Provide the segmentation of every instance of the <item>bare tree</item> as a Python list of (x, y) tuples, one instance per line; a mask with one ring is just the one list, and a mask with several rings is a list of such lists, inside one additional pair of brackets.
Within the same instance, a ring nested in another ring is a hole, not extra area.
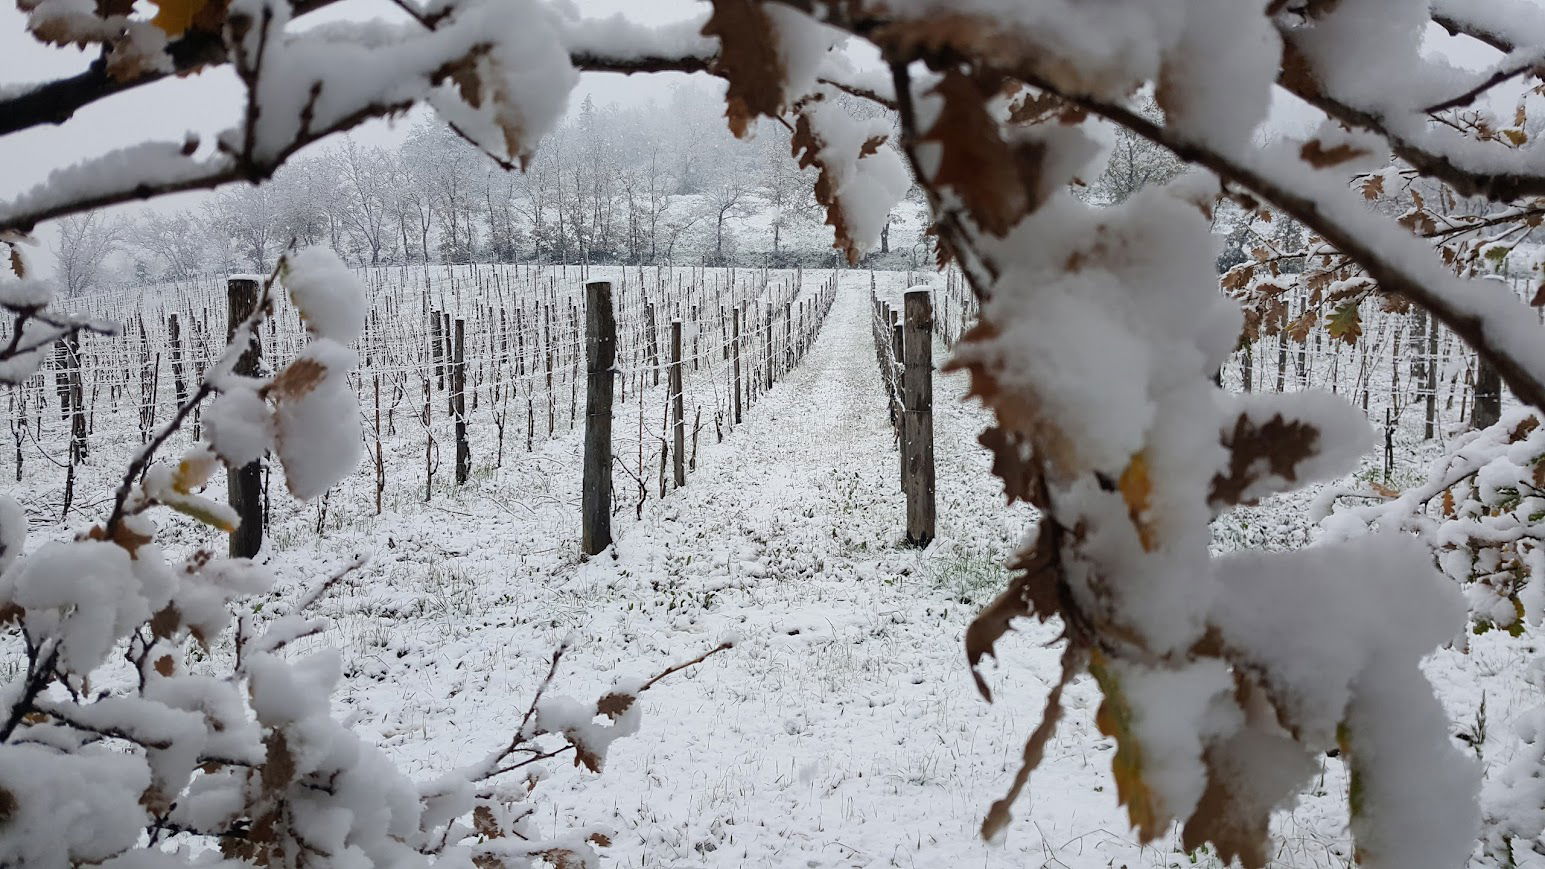
[(109, 258), (121, 248), (124, 234), (120, 222), (99, 210), (65, 217), (58, 222), (59, 237), (53, 248), (57, 263), (58, 280), (67, 296), (85, 295), (99, 288), (105, 266)]
[(159, 275), (165, 279), (180, 280), (191, 277), (210, 268), (206, 258), (209, 253), (204, 224), (192, 211), (180, 210), (169, 214), (150, 212), (141, 215), (125, 228), (125, 244), (143, 251), (160, 264)]
[(345, 136), (342, 148), (331, 157), (332, 171), (344, 179), (343, 188), (349, 200), (349, 207), (341, 212), (348, 231), (369, 253), (369, 265), (381, 264), (382, 254), (391, 238), (390, 223), (393, 204), (393, 162), (387, 152), (380, 148), (361, 148), (351, 136)]
[[(1115, 126), (1114, 132), (1115, 139), (1109, 159), (1104, 170), (1091, 184), (1091, 193), (1099, 201), (1112, 204), (1123, 202), (1145, 186), (1164, 184), (1177, 176), (1184, 170), (1184, 163), (1172, 152), (1125, 127)], [(1138, 109), (1144, 117), (1151, 119), (1162, 118), (1162, 113), (1152, 96), (1146, 94), (1138, 101)]]

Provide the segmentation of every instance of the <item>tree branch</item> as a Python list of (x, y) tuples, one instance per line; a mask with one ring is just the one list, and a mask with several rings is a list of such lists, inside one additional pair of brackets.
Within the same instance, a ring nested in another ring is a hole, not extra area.
[[(221, 66), (230, 61), (220, 34), (191, 30), (168, 44), (166, 50), (173, 63), (169, 72), (148, 71), (132, 79), (120, 81), (108, 73), (105, 58), (96, 58), (82, 73), (49, 82), (7, 99), (0, 99), (0, 136), (38, 126), (63, 124), (81, 109), (99, 100), (171, 77), (186, 75), (206, 67)], [(299, 0), (292, 4), (292, 18), (298, 18), (326, 7), (339, 0)]]
[[(1408, 163), (1423, 175), (1444, 182), (1462, 195), (1483, 197), (1498, 202), (1510, 202), (1526, 196), (1545, 195), (1545, 175), (1530, 171), (1494, 171), (1471, 168), (1455, 155), (1440, 152), (1417, 143), (1396, 131), (1389, 118), (1372, 110), (1359, 107), (1338, 99), (1321, 88), (1305, 56), (1293, 46), (1293, 34), (1284, 32), (1282, 71), (1277, 84), (1343, 124), (1372, 131), (1385, 139), (1396, 156)], [(1467, 93), (1448, 101), (1461, 106), (1465, 97), (1475, 98)], [(1484, 83), (1475, 95), (1493, 85)]]
[(1428, 107), (1422, 111), (1427, 114), (1436, 114), (1447, 110), (1469, 106), (1483, 93), (1505, 82), (1526, 74), (1538, 74), (1538, 63), (1531, 61), (1516, 66), (1500, 68), (1468, 90), (1454, 97)]

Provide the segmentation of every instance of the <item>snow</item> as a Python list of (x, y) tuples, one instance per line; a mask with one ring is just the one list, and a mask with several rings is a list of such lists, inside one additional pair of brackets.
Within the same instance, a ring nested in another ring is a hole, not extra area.
[(1287, 701), (1285, 722), (1311, 746), (1332, 747), (1343, 725), (1360, 797), (1354, 798), (1352, 826), (1368, 866), (1441, 868), (1463, 864), (1479, 829), (1479, 810), (1474, 798), (1480, 783), (1479, 765), (1463, 757), (1450, 741), (1448, 720), (1418, 666), (1419, 660), (1455, 634), (1463, 623), (1465, 608), (1455, 587), (1433, 568), (1425, 546), (1408, 537), (1386, 533), (1350, 543), (1319, 545), (1292, 553), (1242, 554), (1221, 559), (1217, 568), (1224, 577), (1214, 619), (1226, 643), (1261, 668), (1267, 683)]
[(620, 13), (604, 18), (581, 18), (576, 8), (559, 8), (558, 28), (564, 45), (570, 52), (623, 61), (657, 58), (697, 57), (708, 59), (717, 53), (717, 42), (700, 33), (707, 16), (706, 12), (679, 21), (651, 26), (644, 26)]
[(821, 100), (807, 107), (804, 112), (821, 147), (816, 156), (830, 181), (831, 192), (838, 204), (849, 236), (859, 251), (867, 251), (876, 245), (892, 211), (911, 187), (909, 175), (899, 156), (890, 144), (882, 144), (872, 153), (864, 154), (865, 144), (875, 137), (888, 137), (891, 131), (889, 122), (879, 117), (865, 121), (853, 118), (833, 100)]
[(1318, 432), (1315, 451), (1294, 465), (1293, 480), (1275, 475), (1264, 459), (1258, 461), (1253, 481), (1242, 493), (1241, 500), (1250, 502), (1312, 482), (1326, 481), (1342, 476), (1355, 468), (1358, 461), (1373, 445), (1374, 432), (1367, 418), (1343, 398), (1315, 389), (1290, 394), (1234, 396), (1227, 404), (1226, 420), (1236, 408), (1239, 416), (1249, 420), (1256, 426), (1264, 426), (1279, 416), (1285, 423), (1306, 423)]
[(131, 560), (127, 552), (113, 543), (94, 541), (48, 542), (0, 579), (0, 598), (26, 609), (29, 627), (40, 636), (54, 636), (59, 644), (61, 664), (69, 671), (88, 673), (104, 661), (116, 637), (143, 622), (169, 600), (172, 578), (163, 565), (158, 571), (150, 557)]
[[(635, 703), (642, 725), (623, 741), (581, 701), (544, 702), (546, 721), (610, 743), (601, 777), (556, 758), (531, 800), (540, 811), (523, 831), (534, 841), (582, 842), (553, 830), (616, 828), (605, 861), (618, 865), (972, 865), (1163, 866), (1188, 860), (1173, 830), (1143, 849), (1130, 836), (1110, 780), (1111, 745), (1092, 721), (1101, 696), (1091, 679), (1077, 679), (1065, 692), (1068, 715), (1000, 848), (979, 842), (976, 831), (987, 803), (1007, 780), (1057, 667), (1057, 624), (1026, 625), (1000, 642), (992, 706), (979, 701), (958, 645), (966, 621), (1004, 579), (1000, 565), (1033, 517), (1022, 504), (1009, 510), (974, 438), (986, 421), (980, 408), (962, 403), (963, 374), (935, 377), (941, 538), (925, 552), (904, 547), (893, 444), (867, 334), (867, 274), (846, 271), (833, 315), (804, 364), (757, 402), (722, 444), (705, 428), (699, 466), (684, 489), (619, 516), (617, 554), (581, 563), (575, 558), (578, 433), (507, 453), (500, 469), (477, 438), (473, 481), (423, 497), (421, 439), (387, 448), (390, 485), (381, 518), (372, 511), (372, 470), (362, 466), (336, 483), (320, 539), (318, 511), (275, 493), (267, 555), (280, 577), (274, 596), (258, 568), (221, 562), (180, 580), (171, 597), (186, 622), (227, 613), (221, 597), (246, 589), (247, 666), (262, 719), (284, 727), (304, 765), (359, 771), (339, 779), (339, 800), (322, 806), (299, 794), (316, 836), (366, 851), (379, 830), (406, 828), (404, 786), (383, 765), (387, 759), (443, 798), (416, 822), (472, 810), (480, 790), (457, 775), (504, 745), (542, 677), (552, 648), (574, 635), (552, 694), (594, 699), (735, 635), (739, 646), (658, 684)], [(1400, 758), (1470, 718), (1483, 691), (1492, 717), (1485, 759), (1493, 779), (1512, 757), (1513, 723), (1538, 702), (1511, 662), (1523, 652), (1500, 630), (1474, 639), (1475, 659), (1439, 645), (1454, 634), (1462, 604), (1429, 623), (1433, 570), (1417, 553), (1330, 548), (1308, 563), (1240, 564), (1241, 582), (1285, 580), (1255, 618), (1313, 610), (1331, 640), (1311, 631), (1339, 665), (1363, 644), (1399, 661), (1392, 677), (1420, 710), (1420, 672), (1435, 681), (1448, 712), (1438, 723), (1429, 711), (1351, 756)], [(1158, 758), (1151, 783), (1177, 812), (1195, 798), (1199, 744), (1231, 775), (1240, 800), (1281, 809), (1274, 822), (1285, 866), (1325, 865), (1350, 860), (1345, 759), (1310, 756), (1247, 712), (1231, 714), (1216, 665), (1190, 672), (1131, 672), (1132, 702), (1152, 711), (1137, 727)], [(248, 688), (202, 674), (225, 672), (233, 650), (215, 625), (209, 663), (166, 679), (151, 672), (147, 699), (228, 723), (206, 750), (239, 759), (262, 751), (260, 725), (235, 717)], [(1215, 519), (1212, 547), (1246, 521), (1282, 546), (1307, 533), (1311, 488)], [(197, 776), (176, 821), (218, 824), (238, 805), (244, 778), (228, 769)], [(104, 414), (79, 486), (97, 486), (137, 444), (107, 442)], [(222, 540), (169, 513), (158, 544), (174, 554)], [(1280, 411), (1330, 428), (1340, 419), (1323, 396), (1283, 396)], [(1210, 396), (1174, 414), (1212, 427), (1239, 414), (1241, 405)], [(357, 551), (374, 558), (320, 597), (310, 615), (293, 608)], [(1366, 584), (1374, 583), (1341, 611), (1312, 609), (1314, 599)], [(1421, 767), (1463, 791), (1473, 763)], [(1328, 476), (1350, 457), (1344, 452), (1309, 457), (1299, 469)], [(1393, 823), (1428, 824), (1431, 807), (1405, 800)], [(32, 508), (49, 490), (36, 467), (18, 497)], [(135, 675), (118, 667), (92, 681), (105, 687)], [(878, 275), (883, 291), (911, 285), (904, 274)], [(1453, 835), (1462, 815), (1434, 824), (1433, 837)], [(356, 732), (351, 738), (322, 719), (335, 714)], [(1285, 654), (1260, 630), (1261, 655)], [(523, 795), (522, 775), (514, 775), (498, 786)], [(471, 421), (490, 434), (486, 408)]]
[[(1418, 542), (1402, 536), (1386, 534), (1348, 543), (1324, 544), (1289, 553), (1242, 553), (1219, 559), (1216, 570), (1223, 578), (1215, 604), (1214, 621), (1224, 633), (1224, 640), (1256, 662), (1292, 701), (1293, 724), (1313, 743), (1331, 746), (1356, 680), (1366, 667), (1386, 659), (1408, 663), (1413, 670), (1421, 657), (1456, 634), (1463, 622), (1464, 606), (1457, 590), (1432, 568), (1430, 557)], [(1324, 601), (1339, 601), (1335, 609), (1324, 609)]]
[(772, 35), (776, 40), (778, 52), (784, 71), (784, 84), (785, 104), (790, 105), (815, 88), (818, 74), (831, 50), (845, 39), (845, 34), (818, 21), (795, 9), (774, 4), (762, 7), (774, 27)]
[(147, 188), (175, 188), (203, 178), (215, 177), (229, 170), (235, 164), (227, 154), (219, 153), (202, 158), (186, 155), (184, 142), (147, 142), (117, 149), (73, 165), (54, 170), (42, 181), (26, 192), (0, 205), (0, 225), (8, 225), (26, 215), (46, 212), (72, 203), (99, 201), (120, 190), (143, 186)]
[(11, 280), (0, 280), (0, 305), (11, 309), (44, 306), (50, 302), (54, 294), (53, 282), (43, 278), (24, 278)]
[(21, 555), (27, 534), (27, 522), (25, 513), (19, 502), (9, 494), (0, 494), (0, 576)]
[(1432, 14), (1446, 16), (1462, 22), (1474, 23), (1484, 32), (1499, 35), (1517, 46), (1537, 45), (1545, 31), (1545, 13), (1536, 4), (1514, 0), (1495, 0), (1482, 4), (1472, 3), (1461, 0), (1435, 0), (1431, 4)]
[(296, 498), (307, 499), (318, 496), (355, 469), (362, 454), (358, 399), (347, 378), (359, 361), (355, 352), (327, 338), (318, 338), (310, 343), (291, 365), (312, 364), (323, 372), (315, 382), (306, 382), (297, 392), (274, 392), (274, 446), (285, 472), (286, 485)]
[(225, 462), (234, 467), (241, 467), (261, 457), (273, 442), (273, 424), (265, 402), (255, 389), (245, 383), (229, 386), (209, 403), (203, 414), (203, 424), (208, 432), (209, 443)]
[(1204, 743), (1233, 735), (1242, 725), (1241, 715), (1228, 698), (1234, 687), (1233, 677), (1225, 663), (1215, 659), (1202, 661), (1177, 669), (1116, 662), (1113, 668), (1125, 699), (1132, 709), (1135, 733), (1144, 759), (1144, 781), (1157, 793), (1165, 815), (1183, 819), (1191, 815), (1207, 784), (1207, 774), (1202, 762)]
[(358, 278), (329, 248), (312, 246), (287, 254), (284, 284), (290, 294), (290, 298), (309, 328), (315, 335), (344, 344), (350, 344), (357, 340), (365, 326), (365, 291)]
[[(1488, 832), (1485, 842), (1486, 851), (1500, 860), (1514, 860), (1521, 869), (1545, 864), (1535, 856), (1545, 857), (1545, 703), (1523, 714), (1514, 724), (1514, 731), (1522, 746), (1512, 762), (1486, 783), (1483, 793)], [(1529, 664), (1528, 677), (1536, 691), (1545, 692), (1545, 655)]]
[(1248, 145), (1255, 129), (1267, 116), (1282, 49), (1274, 22), (1264, 14), (1263, 0), (1190, 0), (1185, 5), (1185, 24), (1174, 44), (1166, 47), (1160, 93), (1167, 121), (1188, 138), (1229, 149)]
[[(1447, 869), (1465, 861), (1480, 830), (1482, 765), (1460, 752), (1427, 660), (1464, 629), (1467, 600), (1478, 630), (1540, 619), (1545, 592), (1520, 587), (1522, 567), (1545, 564), (1536, 542), (1545, 500), (1523, 493), (1540, 445), (1495, 430), (1473, 437), (1435, 476), (1385, 505), (1330, 516), (1316, 546), (1213, 557), (1215, 512), (1353, 471), (1370, 438), (1356, 412), (1324, 396), (1231, 399), (1215, 381), (1238, 336), (1241, 312), (1215, 292), (1211, 203), (1197, 177), (1096, 210), (1067, 192), (1092, 150), (1082, 132), (1051, 126), (1012, 134), (1040, 178), (1026, 216), (1002, 238), (975, 238), (969, 217), (952, 223), (981, 286), (986, 326), (956, 356), (998, 423), (1042, 472), (1033, 497), (1053, 540), (1070, 663), (1088, 653), (1107, 703), (1128, 706), (1119, 739), (1118, 784), (1144, 845), (1195, 810), (1220, 775), (1256, 810), (1286, 806), (1320, 754), (1339, 747), (1356, 860), (1369, 866)], [(231, 597), (267, 584), (200, 549), (176, 572), (146, 510), (162, 504), (228, 532), (235, 513), (200, 494), (218, 464), (275, 454), (290, 493), (305, 500), (341, 487), (358, 513), (362, 418), (353, 378), (365, 319), (363, 286), (329, 252), (300, 250), (280, 270), (311, 340), (271, 377), (236, 377), (231, 370), (268, 313), (267, 299), (207, 372), (209, 441), (122, 483), (106, 524), (38, 547), (0, 573), (5, 617), (22, 619), (27, 670), (60, 668), (66, 688), (35, 700), (44, 719), (9, 721), (38, 741), (0, 747), (0, 781), (25, 773), (37, 745), (83, 760), (89, 733), (133, 744), (113, 784), (143, 787), (84, 845), (30, 830), (16, 859), (101, 860), (135, 826), (205, 768), (210, 806), (188, 810), (221, 827), (268, 804), (295, 808), (294, 832), (342, 866), (420, 865), (438, 848), (457, 863), (597, 862), (583, 823), (543, 840), (531, 829), (467, 830), (452, 821), (475, 805), (478, 825), (527, 822), (511, 784), (470, 789), (521, 765), (438, 779), (427, 800), (376, 743), (428, 727), (389, 707), (374, 741), (331, 716), (335, 689), (388, 680), (384, 703), (406, 705), (393, 657), (316, 647), (327, 623), (301, 610), (323, 603), (330, 581), (291, 606), (243, 610), (233, 647), (213, 649)], [(1538, 171), (1539, 153), (1429, 125), (1422, 103), (1474, 79), (1423, 51), (1431, 14), (1422, 4), (1353, 0), (1265, 17), (1265, 1), (892, 0), (887, 31), (927, 47), (930, 27), (1069, 96), (1122, 104), (1150, 82), (1178, 141), (1216, 150), (1209, 164), (1304, 216), (1325, 239), (1352, 249), (1374, 279), (1481, 335), (1482, 350), (1508, 359), (1515, 386), (1545, 383), (1545, 341), (1508, 286), (1460, 279), (1432, 250), (1345, 189), (1348, 171), (1385, 163), (1380, 140), (1324, 126), (1311, 144), (1366, 152), (1358, 162), (1316, 167), (1295, 142), (1253, 144), (1289, 40), (1316, 88), (1463, 172)], [(811, 469), (775, 459), (776, 479), (750, 466), (744, 426), (706, 453), (726, 462), (730, 482), (667, 500), (665, 481), (646, 519), (644, 377), (636, 379), (639, 508), (610, 557), (573, 562), (572, 542), (541, 521), (517, 563), (495, 546), (468, 588), (443, 588), (426, 600), (471, 619), (480, 578), (536, 569), (539, 581), (506, 582), (490, 609), (505, 621), (469, 627), (449, 617), (437, 644), (387, 635), (398, 661), (460, 650), (449, 676), (472, 654), (503, 655), (511, 623), (560, 625), (529, 598), (560, 595), (588, 632), (601, 621), (631, 654), (643, 625), (669, 657), (727, 628), (748, 634), (735, 700), (777, 692), (772, 658), (845, 652), (947, 602), (841, 588), (857, 580), (915, 576), (951, 546), (900, 554), (872, 515), (846, 516), (832, 504), (874, 508), (887, 484), (852, 471), (845, 437), (861, 436), (874, 467), (878, 410), (842, 412), (823, 397), (860, 395), (863, 302), (850, 292), (814, 360), (838, 386), (796, 375), (758, 407), (788, 414), (802, 385), (801, 423), (776, 430), (799, 462), (830, 458), (838, 473), (810, 486)], [(0, 226), (151, 190), (190, 189), (234, 170), (258, 178), (309, 139), (426, 102), (465, 139), (506, 166), (526, 164), (539, 140), (559, 122), (576, 82), (573, 45), (703, 48), (679, 26), (644, 36), (532, 0), (436, 0), (401, 25), (292, 29), (285, 0), (230, 0), (233, 62), (252, 90), (248, 126), (223, 132), (215, 157), (195, 158), (196, 143), (138, 145), (59, 172), (0, 211)], [(886, 121), (852, 119), (827, 98), (802, 108), (826, 202), (851, 259), (875, 243), (909, 184)], [(628, 672), (593, 706), (540, 687), (503, 757), (563, 738), (578, 764), (598, 773), (616, 739), (640, 733), (644, 679)], [(166, 35), (142, 20), (93, 17), (85, 0), (39, 0), (29, 23), (82, 40), (114, 38), (109, 67), (167, 71)], [(449, 528), (363, 524), (353, 540), (374, 553), (404, 546), (447, 586), (463, 583), (444, 565), (489, 543), (488, 505), (474, 501)], [(228, 748), (261, 769), (200, 764), (214, 709), (245, 724), (229, 693), (185, 679), (189, 661), (152, 655), (191, 637), (245, 682), (255, 727), (235, 727)], [(821, 89), (838, 33), (778, 5), (769, 11), (786, 76), (784, 102)], [(819, 732), (824, 751), (865, 712), (821, 729), (822, 704), (763, 698), (762, 737)], [(1492, 835), (1525, 837), (1538, 788), (1510, 766), (1489, 794)], [(447, 706), (464, 690), (480, 701), (503, 661), (492, 658), (426, 690)], [(752, 863), (780, 856), (762, 840), (726, 833), (690, 846)], [(110, 682), (159, 688), (176, 706), (144, 696), (85, 696), (122, 642), (128, 649)], [(28, 376), (64, 325), (48, 324), (3, 368), (0, 380)], [(432, 388), (424, 375), (425, 509), (435, 509)], [(525, 473), (566, 514), (574, 500), (549, 467)], [(819, 596), (758, 609), (789, 578), (810, 579)], [(841, 849), (866, 864), (896, 838), (894, 826)], [(991, 550), (996, 563), (1028, 524), (1022, 515), (1011, 530), (953, 553)], [(885, 681), (861, 697), (876, 710), (921, 693)], [(815, 790), (817, 774), (776, 753), (777, 779)], [(1067, 691), (1071, 733), (1087, 734), (1088, 691)], [(22, 281), (0, 291), (12, 308), (47, 293)], [(0, 515), (6, 560), (23, 542), (15, 516)], [(948, 845), (925, 858), (972, 864), (979, 854)], [(464, 746), (442, 738), (430, 744), (465, 772)], [(868, 673), (861, 667), (827, 688), (847, 698)], [(1260, 446), (1244, 441), (1280, 422), (1294, 434)], [(400, 609), (352, 611), (396, 630)], [(69, 801), (35, 783), (29, 798), (49, 808)], [(641, 834), (640, 864), (670, 844)], [(715, 810), (734, 795), (694, 781)], [(941, 153), (930, 145), (917, 159), (931, 174)], [(728, 545), (709, 536), (729, 522), (739, 531)], [(506, 405), (496, 412), (501, 476)], [(1525, 746), (1540, 739), (1532, 716), (1520, 729)], [(572, 812), (610, 804), (587, 792)], [(556, 417), (548, 358), (548, 435)], [(936, 731), (968, 719), (942, 710)], [(1498, 22), (1517, 33), (1540, 16)], [(86, 787), (69, 769), (56, 786)], [(324, 499), (313, 532), (328, 529)], [(889, 723), (916, 725), (914, 708)]]
[(926, 21), (932, 16), (946, 16), (964, 11), (990, 22), (999, 31), (994, 35), (1006, 44), (1021, 45), (1038, 72), (1068, 92), (1121, 99), (1139, 82), (1157, 79), (1163, 50), (1177, 43), (1186, 25), (1184, 1), (1148, 2), (1129, 0), (1096, 4), (1067, 0), (1037, 0), (1028, 3), (1015, 0), (973, 0), (963, 9), (958, 0), (894, 0), (887, 6), (893, 18)]
[(15, 814), (7, 819), (7, 835), (0, 837), (0, 861), (15, 865), (57, 865), (65, 859), (98, 862), (135, 844), (149, 817), (137, 801), (151, 781), (144, 759), (102, 747), (75, 754), (63, 754), (38, 745), (0, 745), (0, 788), (14, 797)]

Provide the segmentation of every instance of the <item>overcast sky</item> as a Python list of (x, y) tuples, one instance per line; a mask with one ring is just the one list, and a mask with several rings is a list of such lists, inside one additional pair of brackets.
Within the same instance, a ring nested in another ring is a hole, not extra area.
[[(186, 131), (195, 131), (207, 140), (237, 121), (242, 89), (228, 66), (180, 79), (168, 79), (83, 108), (64, 125), (39, 127), (0, 139), (0, 198), (10, 198), (43, 180), (49, 171), (111, 149), (150, 140), (179, 140)], [(74, 48), (60, 49), (39, 44), (23, 31), (24, 16), (9, 2), (0, 3), (0, 86), (58, 78), (82, 71), (94, 55)], [(689, 78), (679, 74), (644, 75), (585, 74), (570, 103), (577, 107), (588, 94), (599, 104), (644, 102), (665, 97), (672, 86)], [(650, 23), (665, 23), (693, 16), (701, 5), (691, 0), (576, 0), (575, 5), (587, 16), (603, 17), (624, 12), (629, 18)], [(345, 0), (304, 19), (308, 24), (331, 20), (379, 16), (393, 7), (368, 0)], [(392, 122), (373, 121), (356, 130), (355, 135), (377, 145), (398, 141), (418, 115)]]
[[(64, 125), (40, 127), (0, 139), (0, 199), (13, 197), (43, 180), (51, 170), (112, 149), (149, 140), (177, 140), (190, 130), (206, 140), (236, 122), (242, 89), (228, 67), (142, 87), (83, 109)], [(83, 51), (40, 46), (23, 29), (23, 17), (11, 3), (0, 0), (0, 87), (70, 75), (84, 68), (90, 57)], [(661, 101), (673, 86), (689, 78), (679, 74), (623, 76), (610, 74), (585, 74), (569, 105), (574, 108), (589, 94), (598, 104)], [(603, 17), (621, 13), (644, 23), (664, 23), (692, 16), (705, 5), (695, 0), (558, 0), (575, 4), (585, 16)], [(304, 20), (308, 22), (378, 16), (393, 7), (370, 0), (344, 0)], [(1497, 54), (1476, 44), (1439, 36), (1439, 49), (1461, 64), (1479, 69), (1495, 61)], [(394, 122), (372, 121), (353, 134), (373, 145), (399, 142), (417, 114)], [(1272, 124), (1279, 129), (1301, 134), (1313, 111), (1283, 98), (1274, 109)], [(194, 193), (158, 200), (157, 208), (186, 207), (205, 194)]]

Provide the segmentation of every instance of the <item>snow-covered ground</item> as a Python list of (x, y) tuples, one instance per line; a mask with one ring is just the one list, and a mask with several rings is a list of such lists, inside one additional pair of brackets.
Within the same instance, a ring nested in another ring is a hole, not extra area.
[[(987, 418), (963, 399), (963, 375), (940, 373), (935, 384), (940, 538), (922, 552), (904, 545), (896, 453), (879, 386), (869, 331), (869, 274), (844, 271), (834, 308), (804, 363), (762, 397), (720, 444), (708, 425), (688, 486), (620, 516), (614, 550), (585, 563), (578, 558), (579, 432), (561, 432), (529, 453), (510, 445), (499, 468), (487, 443), (475, 443), (472, 481), (454, 488), (443, 469), (427, 504), (415, 470), (423, 453), (410, 442), (387, 454), (389, 487), (382, 516), (373, 515), (374, 476), (364, 467), (330, 495), (326, 509), (290, 507), (277, 491), (267, 558), (277, 567), (285, 599), (362, 553), (371, 561), (333, 590), (320, 606), (335, 628), (315, 641), (341, 647), (347, 671), (336, 711), (422, 779), (480, 757), (508, 739), (559, 642), (573, 638), (554, 690), (590, 699), (622, 675), (649, 675), (734, 635), (738, 645), (646, 692), (642, 731), (612, 747), (604, 774), (593, 775), (556, 758), (538, 792), (544, 828), (603, 822), (620, 831), (609, 851), (612, 865), (639, 867), (1051, 866), (1080, 867), (1217, 865), (1217, 860), (1180, 851), (1178, 832), (1139, 847), (1116, 803), (1109, 767), (1113, 746), (1093, 725), (1099, 692), (1087, 677), (1067, 689), (1065, 718), (1001, 846), (987, 846), (976, 834), (987, 805), (1006, 789), (1057, 669), (1056, 626), (1027, 624), (1000, 644), (1003, 660), (989, 675), (996, 703), (981, 701), (965, 668), (963, 627), (1005, 580), (1000, 565), (1025, 534), (1034, 515), (1023, 505), (1008, 509), (976, 438)], [(1474, 639), (1468, 655), (1442, 650), (1427, 664), (1456, 729), (1493, 770), (1514, 754), (1513, 718), (1538, 701), (1521, 679), (1531, 644), (1495, 631)], [(1326, 757), (1315, 788), (1275, 824), (1280, 866), (1348, 866), (1345, 774), (1340, 760)], [(1227, 515), (1215, 524), (1215, 549), (1301, 546), (1311, 538), (1313, 489)], [(86, 515), (135, 439), (112, 437), (105, 417), (79, 484)], [(34, 515), (48, 514), (43, 485), (17, 487)], [(190, 548), (208, 535), (174, 522), (168, 537)], [(28, 481), (61, 473), (29, 452)], [(617, 412), (631, 421), (637, 399)]]
[[(939, 540), (924, 552), (904, 546), (894, 444), (880, 396), (868, 330), (867, 281), (853, 274), (805, 363), (763, 399), (723, 444), (706, 445), (690, 483), (622, 529), (614, 552), (582, 564), (577, 557), (578, 441), (565, 437), (477, 479), (474, 486), (314, 537), (306, 515), (292, 516), (276, 530), (275, 563), (298, 586), (359, 551), (373, 554), (373, 563), (325, 603), (349, 662), (343, 702), (359, 728), (424, 776), (481, 756), (507, 733), (545, 669), (548, 652), (567, 635), (576, 643), (557, 679), (564, 692), (591, 697), (619, 674), (648, 674), (735, 635), (740, 645), (648, 692), (642, 733), (615, 746), (602, 777), (558, 765), (542, 788), (554, 827), (601, 821), (622, 831), (610, 850), (616, 865), (647, 867), (740, 866), (1191, 866), (1176, 833), (1144, 848), (1132, 841), (1108, 775), (1112, 745), (1092, 724), (1099, 695), (1091, 679), (1079, 680), (1066, 694), (1067, 715), (1002, 847), (984, 845), (975, 834), (987, 804), (1004, 790), (1056, 670), (1055, 626), (1028, 626), (1004, 645), (1004, 661), (991, 676), (996, 704), (979, 699), (963, 661), (963, 626), (1004, 579), (999, 565), (1030, 525), (1027, 508), (1007, 509), (976, 440), (985, 415), (962, 401), (963, 377), (941, 374), (936, 382)], [(1487, 764), (1506, 762), (1511, 718), (1536, 701), (1518, 678), (1527, 649), (1498, 632), (1477, 639), (1469, 656), (1443, 651), (1429, 665), (1458, 730), (1477, 737)], [(1344, 809), (1347, 783), (1340, 761), (1326, 757), (1321, 781), (1276, 827), (1283, 866), (1346, 866), (1350, 856)], [(1218, 545), (1299, 545), (1309, 537), (1308, 492), (1221, 519)]]

